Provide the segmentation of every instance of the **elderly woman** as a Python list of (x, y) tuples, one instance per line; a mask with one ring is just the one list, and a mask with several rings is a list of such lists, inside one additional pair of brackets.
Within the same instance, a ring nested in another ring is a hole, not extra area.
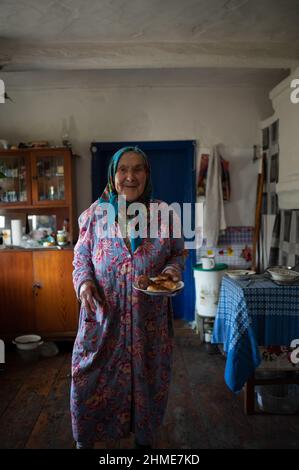
[(99, 208), (109, 202), (116, 211), (116, 219), (112, 223), (116, 229), (119, 222), (118, 195), (126, 196), (127, 209), (132, 202), (142, 202), (149, 210), (151, 199), (151, 186), (150, 167), (146, 156), (138, 147), (124, 147), (113, 156), (108, 171), (108, 183), (100, 199), (91, 205), (79, 218), (80, 234), (75, 248), (73, 280), (77, 295), (81, 302), (81, 307), (78, 331), (73, 350), (72, 363), (71, 410), (73, 432), (78, 448), (92, 448), (95, 441), (112, 441), (128, 436), (130, 432), (135, 433), (135, 447), (152, 447), (155, 434), (162, 421), (166, 406), (170, 379), (173, 342), (172, 315), (170, 298), (162, 295), (151, 296), (133, 288), (144, 275), (156, 276), (162, 273), (168, 274), (169, 279), (176, 282), (180, 279), (183, 268), (183, 238), (163, 238), (160, 231), (143, 238), (139, 237), (121, 236), (117, 230), (114, 238), (101, 236)]

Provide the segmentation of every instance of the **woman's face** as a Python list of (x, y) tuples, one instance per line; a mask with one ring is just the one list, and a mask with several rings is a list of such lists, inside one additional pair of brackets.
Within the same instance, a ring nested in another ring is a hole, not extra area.
[(126, 196), (127, 201), (131, 202), (137, 200), (141, 196), (144, 191), (146, 183), (147, 175), (146, 169), (145, 165), (144, 160), (141, 155), (132, 151), (133, 152), (127, 152), (123, 154), (119, 161), (115, 177), (115, 186), (117, 193)]

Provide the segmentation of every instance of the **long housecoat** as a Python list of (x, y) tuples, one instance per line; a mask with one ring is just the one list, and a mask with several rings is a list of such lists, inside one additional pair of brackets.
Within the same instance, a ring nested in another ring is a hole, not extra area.
[(77, 294), (82, 283), (87, 280), (94, 280), (100, 291), (104, 293), (107, 302), (104, 307), (98, 306), (96, 313), (90, 315), (81, 307), (78, 331), (74, 346), (72, 360), (71, 410), (74, 439), (78, 441), (112, 440), (127, 436), (132, 431), (141, 442), (150, 442), (162, 421), (167, 402), (170, 380), (173, 343), (172, 312), (170, 298), (163, 296), (150, 296), (135, 290), (132, 286), (136, 277), (142, 274), (156, 276), (167, 266), (173, 266), (180, 270), (183, 270), (183, 238), (162, 238), (159, 230), (157, 238), (145, 238), (132, 255), (123, 238), (101, 238), (98, 228), (97, 201), (79, 217), (80, 235), (75, 248), (73, 280)]

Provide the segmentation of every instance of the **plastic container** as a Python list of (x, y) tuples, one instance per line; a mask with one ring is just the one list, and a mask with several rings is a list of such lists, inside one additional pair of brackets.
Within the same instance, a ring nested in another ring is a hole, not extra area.
[(255, 387), (257, 398), (257, 403), (260, 409), (263, 411), (274, 414), (294, 414), (299, 412), (299, 385), (295, 384), (286, 385), (282, 384), (278, 384), (276, 385), (269, 385), (257, 386)]
[(195, 280), (196, 300), (196, 311), (197, 315), (204, 317), (215, 317), (218, 303), (219, 294), (219, 290), (222, 278), (228, 268), (226, 264), (220, 263), (215, 265), (215, 267), (211, 269), (203, 269), (202, 264), (195, 265), (193, 268), (193, 272)]
[(206, 343), (210, 343), (211, 342), (212, 334), (212, 330), (206, 330), (204, 334), (204, 340)]

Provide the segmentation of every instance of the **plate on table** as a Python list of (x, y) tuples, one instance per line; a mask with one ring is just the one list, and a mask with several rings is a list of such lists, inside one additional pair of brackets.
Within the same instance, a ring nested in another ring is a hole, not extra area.
[(274, 280), (271, 276), (271, 281), (275, 284), (280, 286), (284, 286), (299, 285), (299, 278), (295, 278), (290, 280)]
[(275, 267), (271, 268), (266, 269), (270, 275), (272, 280), (275, 281), (280, 282), (287, 283), (289, 284), (295, 282), (297, 279), (299, 282), (299, 273), (296, 271), (294, 271), (285, 267)]
[[(146, 289), (142, 289), (134, 285), (133, 286), (134, 289), (138, 291), (142, 292), (147, 295), (154, 296), (164, 296), (171, 297), (177, 295), (181, 292), (184, 287), (184, 281), (180, 281), (176, 283), (177, 285), (175, 289), (171, 290), (167, 289), (168, 290), (163, 290), (157, 291), (159, 290), (151, 291)], [(155, 278), (151, 278), (152, 281)]]
[(224, 273), (232, 279), (240, 280), (244, 279), (245, 280), (249, 279), (252, 275), (256, 274), (256, 272), (252, 270), (239, 270), (235, 269), (237, 270), (229, 270)]

